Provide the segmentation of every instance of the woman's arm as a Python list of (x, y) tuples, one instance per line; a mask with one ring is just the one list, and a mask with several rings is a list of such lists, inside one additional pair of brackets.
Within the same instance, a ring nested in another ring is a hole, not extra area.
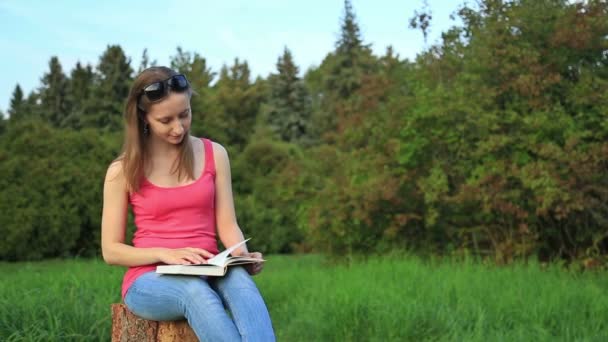
[[(244, 240), (242, 232), (237, 222), (234, 205), (231, 182), (231, 173), (229, 159), (226, 149), (219, 144), (213, 142), (216, 168), (216, 217), (219, 237), (226, 248)], [(245, 255), (257, 258), (262, 259), (262, 254), (258, 252), (249, 253), (245, 244), (231, 253), (233, 255)], [(256, 263), (244, 265), (249, 274), (254, 275), (260, 273), (263, 268), (263, 262), (256, 262)]]
[(125, 178), (122, 169), (122, 165), (120, 161), (110, 165), (107, 171), (104, 185), (101, 241), (103, 257), (107, 264), (126, 266), (134, 266), (147, 265), (162, 262), (170, 264), (179, 264), (200, 263), (204, 262), (203, 257), (210, 258), (212, 254), (202, 249), (198, 248), (169, 249), (165, 248), (137, 248), (124, 243), (128, 209), (128, 201)]
[[(243, 234), (237, 222), (232, 191), (230, 163), (226, 149), (218, 143), (213, 142), (214, 157), (216, 168), (216, 197), (215, 201), (216, 221), (219, 237), (223, 244), (227, 248), (244, 240)], [(247, 246), (243, 245), (234, 251), (231, 255), (239, 255), (248, 254)]]

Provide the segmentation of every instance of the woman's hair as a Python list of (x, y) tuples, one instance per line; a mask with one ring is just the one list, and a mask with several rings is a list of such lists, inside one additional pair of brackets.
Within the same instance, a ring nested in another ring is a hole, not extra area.
[[(152, 103), (148, 100), (146, 96), (140, 96), (144, 87), (151, 83), (168, 79), (178, 73), (167, 67), (151, 67), (141, 72), (134, 80), (127, 99), (124, 112), (124, 142), (121, 154), (114, 161), (122, 161), (122, 167), (129, 193), (138, 192), (143, 178), (146, 164), (149, 160), (146, 145), (149, 138), (143, 133), (144, 125), (144, 118)], [(193, 149), (189, 137), (189, 132), (186, 131), (183, 139), (179, 146), (179, 155), (177, 159), (177, 163), (172, 165), (171, 172), (178, 172), (178, 181), (184, 174), (194, 180), (194, 162)], [(191, 96), (192, 92), (189, 88), (186, 95)]]

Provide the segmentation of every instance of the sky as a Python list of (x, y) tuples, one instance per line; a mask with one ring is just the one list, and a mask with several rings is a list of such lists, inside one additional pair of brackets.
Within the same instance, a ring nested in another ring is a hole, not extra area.
[[(171, 1), (149, 0), (145, 1), (91, 0), (0, 0), (0, 92), (0, 110), (6, 114), (13, 90), (18, 83), (26, 95), (41, 85), (41, 77), (49, 70), (48, 63), (52, 56), (58, 56), (64, 72), (68, 75), (78, 61), (96, 66), (107, 45), (120, 45), (131, 60), (132, 69), (138, 70), (143, 50), (147, 47), (150, 60), (156, 60), (158, 65), (167, 65), (179, 46), (185, 51), (196, 52), (205, 58), (212, 71), (218, 71), (225, 64), (232, 64), (235, 58), (247, 61), (254, 77), (258, 75), (264, 77), (276, 71), (276, 62), (285, 47), (290, 49), (301, 73), (311, 67), (318, 66), (326, 55), (333, 50), (340, 31), (340, 21), (344, 13), (344, 0), (227, 0)], [(416, 55), (439, 41), (440, 33), (458, 23), (449, 18), (465, 0), (426, 0), (433, 17), (429, 36), (425, 42), (422, 32), (408, 27), (409, 19), (424, 7), (425, 0), (351, 0), (364, 43), (369, 44), (376, 55), (383, 55), (390, 44), (401, 58), (414, 59)]]

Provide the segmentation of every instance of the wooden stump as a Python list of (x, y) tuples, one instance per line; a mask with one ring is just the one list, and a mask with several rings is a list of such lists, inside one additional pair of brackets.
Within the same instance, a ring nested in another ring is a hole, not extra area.
[(124, 304), (112, 304), (112, 342), (183, 342), (197, 342), (198, 339), (188, 324), (186, 320), (178, 321), (153, 321), (142, 319), (130, 312)]

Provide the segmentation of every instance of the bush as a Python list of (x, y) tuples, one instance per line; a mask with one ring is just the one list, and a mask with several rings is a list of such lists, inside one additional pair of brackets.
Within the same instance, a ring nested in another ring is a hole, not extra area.
[(261, 140), (250, 143), (237, 159), (233, 166), (235, 197), (235, 205), (240, 225), (245, 235), (253, 237), (250, 244), (252, 249), (257, 249), (266, 253), (285, 253), (293, 251), (296, 246), (302, 243), (302, 233), (297, 224), (297, 218), (299, 206), (299, 194), (293, 191), (297, 178), (298, 161), (301, 157), (301, 151), (294, 145), (267, 140)]
[(0, 260), (32, 260), (52, 257), (74, 255), (97, 255), (99, 250), (103, 179), (108, 164), (116, 152), (117, 146), (113, 139), (105, 139), (94, 131), (86, 130), (79, 132), (54, 129), (40, 122), (30, 121), (12, 124), (6, 134), (1, 137), (0, 164), (0, 210), (0, 234), (4, 237), (0, 242)]

